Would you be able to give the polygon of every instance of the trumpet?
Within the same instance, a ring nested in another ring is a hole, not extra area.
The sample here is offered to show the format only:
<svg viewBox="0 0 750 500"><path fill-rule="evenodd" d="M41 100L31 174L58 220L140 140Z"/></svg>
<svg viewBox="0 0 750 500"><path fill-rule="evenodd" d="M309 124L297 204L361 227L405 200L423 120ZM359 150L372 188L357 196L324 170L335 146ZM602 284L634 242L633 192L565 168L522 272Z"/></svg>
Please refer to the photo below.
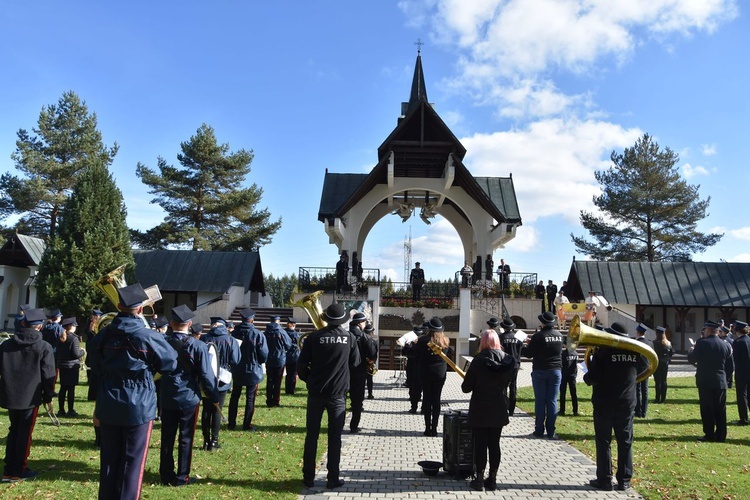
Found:
<svg viewBox="0 0 750 500"><path fill-rule="evenodd" d="M629 338L611 334L581 324L580 316L576 315L573 318L569 327L567 345L569 349L574 349L579 345L588 346L585 357L585 363L588 364L591 355L596 347L607 347L623 349L637 353L647 359L649 366L643 371L637 375L636 382L642 382L652 375L656 370L659 363L658 358L654 350L645 344Z"/></svg>
<svg viewBox="0 0 750 500"><path fill-rule="evenodd" d="M458 367L443 351L438 345L432 342L428 342L427 344L434 353L439 356L457 373L463 378L465 378L465 372Z"/></svg>

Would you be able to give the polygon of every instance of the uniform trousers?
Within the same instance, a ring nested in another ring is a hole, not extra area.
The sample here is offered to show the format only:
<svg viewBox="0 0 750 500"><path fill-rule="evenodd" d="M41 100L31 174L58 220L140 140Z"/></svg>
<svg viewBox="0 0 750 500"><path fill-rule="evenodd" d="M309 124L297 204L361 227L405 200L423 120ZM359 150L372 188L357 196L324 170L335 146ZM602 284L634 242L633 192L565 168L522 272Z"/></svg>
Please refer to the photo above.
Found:
<svg viewBox="0 0 750 500"><path fill-rule="evenodd" d="M647 413L648 405L648 379L643 381L636 384L636 400L635 415L636 417L645 418Z"/></svg>
<svg viewBox="0 0 750 500"><path fill-rule="evenodd" d="M740 422L746 424L750 423L748 420L748 408L750 404L750 379L744 380L740 378L736 378L735 383L735 388L737 399L739 418Z"/></svg>
<svg viewBox="0 0 750 500"><path fill-rule="evenodd" d="M194 407L183 409L162 409L161 432L160 465L159 470L162 483L166 485L178 486L188 484L191 466L193 442L198 419L200 405L196 403ZM175 473L173 450L179 431L177 469Z"/></svg>
<svg viewBox="0 0 750 500"><path fill-rule="evenodd" d="M616 474L617 483L629 483L632 477L633 470L632 453L634 415L629 406L620 406L608 403L594 403L594 410L593 414L596 448L596 471L597 479L602 483L612 482L612 457L611 452L612 432L614 431L617 447L618 466Z"/></svg>
<svg viewBox="0 0 750 500"><path fill-rule="evenodd" d="M120 426L101 423L100 481L99 490L99 500L105 500L117 499L128 500L140 498L141 488L153 423L150 421L144 424L131 426Z"/></svg>
<svg viewBox="0 0 750 500"><path fill-rule="evenodd" d="M655 399L655 403L665 403L668 385L667 382L668 370L669 362L667 357L667 361L660 361L658 366L654 374L655 390L656 394Z"/></svg>
<svg viewBox="0 0 750 500"><path fill-rule="evenodd" d="M30 450L32 433L35 425L38 411L38 407L27 409L9 409L8 414L10 423L6 443L5 463L3 475L7 476L20 477L27 468L28 458Z"/></svg>
<svg viewBox="0 0 750 500"><path fill-rule="evenodd" d="M292 363L287 363L286 366L285 389L285 393L289 395L295 394L297 379L297 361Z"/></svg>
<svg viewBox="0 0 750 500"><path fill-rule="evenodd" d="M373 396L373 392L374 384L373 375L372 375L368 373L366 376L366 384L368 396Z"/></svg>
<svg viewBox="0 0 750 500"><path fill-rule="evenodd" d="M557 401L561 379L561 369L537 369L532 371L532 384L535 397L535 434L539 436L543 435L546 430L549 437L553 436L555 432L555 428L557 412Z"/></svg>
<svg viewBox="0 0 750 500"><path fill-rule="evenodd" d="M718 389L698 388L701 419L703 424L703 431L706 439L713 441L721 442L725 441L727 432L726 413L726 389Z"/></svg>
<svg viewBox="0 0 750 500"><path fill-rule="evenodd" d="M279 367L272 367L266 366L266 376L267 380L266 397L266 402L268 407L280 406L280 395L282 379L283 377L284 367L283 365Z"/></svg>
<svg viewBox="0 0 750 500"><path fill-rule="evenodd" d="M366 379L364 373L357 373L352 369L350 380L350 388L349 392L350 402L350 409L352 416L350 423L350 429L359 429L359 424L363 410L363 404L365 397L365 393Z"/></svg>
<svg viewBox="0 0 750 500"><path fill-rule="evenodd" d="M224 406L227 391L218 392L219 395L218 408L208 399L204 398L202 400L203 404L201 421L203 438L205 442L218 442L219 435L221 424L221 411Z"/></svg>
<svg viewBox="0 0 750 500"><path fill-rule="evenodd" d="M407 360L406 373L406 378L409 391L409 398L412 410L416 411L419 402L422 396L422 387L418 371L417 360L412 358Z"/></svg>
<svg viewBox="0 0 750 500"><path fill-rule="evenodd" d="M559 399L560 403L559 414L565 414L567 389L570 388L570 395L573 414L577 414L578 412L577 383L577 375L567 375L562 378L560 386L560 392Z"/></svg>
<svg viewBox="0 0 750 500"><path fill-rule="evenodd" d="M487 456L489 453L490 478L494 479L500 464L501 458L500 440L502 427L483 428L472 427L474 472L477 478L483 479L480 475L485 469L487 462Z"/></svg>
<svg viewBox="0 0 750 500"><path fill-rule="evenodd" d="M335 483L339 480L342 433L345 422L345 411L346 401L345 394L335 396L325 397L308 396L306 420L307 433L305 439L303 457L303 481L310 481L314 480L317 457L317 446L321 425L323 411L327 411L328 421L328 448L327 453L328 461L327 465L328 471L327 478L329 483Z"/></svg>
<svg viewBox="0 0 750 500"><path fill-rule="evenodd" d="M512 370L511 378L508 385L508 411L509 415L514 415L517 399L517 380L519 369L521 367L517 367Z"/></svg>
<svg viewBox="0 0 750 500"><path fill-rule="evenodd" d="M254 414L256 398L259 384L249 385L242 385L235 382L233 386L230 398L228 418L228 428L233 430L236 426L236 418L237 418L239 402L243 388L245 389L245 406L243 422L243 429L247 430L251 428L252 420Z"/></svg>
<svg viewBox="0 0 750 500"><path fill-rule="evenodd" d="M422 385L424 401L423 402L423 411L426 430L431 430L435 431L439 420L441 408L441 394L446 378L444 377L437 379L422 376L420 380Z"/></svg>

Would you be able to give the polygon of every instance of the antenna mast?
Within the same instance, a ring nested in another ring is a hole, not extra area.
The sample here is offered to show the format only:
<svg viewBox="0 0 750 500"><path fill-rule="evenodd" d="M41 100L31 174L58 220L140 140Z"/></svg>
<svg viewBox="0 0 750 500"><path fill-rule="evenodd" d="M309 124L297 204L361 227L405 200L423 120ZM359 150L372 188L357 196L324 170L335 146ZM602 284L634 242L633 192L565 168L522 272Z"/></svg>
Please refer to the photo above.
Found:
<svg viewBox="0 0 750 500"><path fill-rule="evenodd" d="M408 283L409 276L412 266L412 256L411 252L412 248L411 233L411 226L409 226L409 231L408 240L405 235L404 250L404 281Z"/></svg>

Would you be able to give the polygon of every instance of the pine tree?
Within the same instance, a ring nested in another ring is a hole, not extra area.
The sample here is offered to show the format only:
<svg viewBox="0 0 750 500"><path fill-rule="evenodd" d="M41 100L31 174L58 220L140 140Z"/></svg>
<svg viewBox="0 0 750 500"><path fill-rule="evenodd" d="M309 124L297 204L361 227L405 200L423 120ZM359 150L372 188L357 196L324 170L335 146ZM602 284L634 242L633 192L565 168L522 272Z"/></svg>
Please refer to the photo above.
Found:
<svg viewBox="0 0 750 500"><path fill-rule="evenodd" d="M254 156L252 151L240 150L231 154L228 144L218 144L213 128L203 124L189 141L181 143L182 153L177 156L182 168L177 168L168 164L162 157L158 158L159 174L139 162L136 172L155 197L151 202L159 205L168 213L163 223L145 232L133 232L135 243L145 248L187 247L196 250L249 251L269 243L281 224L281 219L271 223L268 209L255 210L262 197L263 190L254 184L247 188L240 187L250 171L250 165Z"/></svg>
<svg viewBox="0 0 750 500"><path fill-rule="evenodd" d="M681 176L675 164L680 160L677 154L668 148L661 150L659 145L646 133L632 148L626 148L621 155L613 151L611 155L612 166L607 171L596 171L595 176L602 188L602 194L593 198L593 202L602 215L581 211L580 218L581 224L590 234L594 242L570 234L578 252L597 260L632 261L689 261L694 253L702 252L719 241L723 234L707 234L696 231L697 223L705 218L710 199L701 200L697 197L699 186L688 184Z"/></svg>
<svg viewBox="0 0 750 500"><path fill-rule="evenodd" d="M126 211L122 196L106 166L100 160L83 170L72 195L64 206L61 215L59 230L44 253L39 267L38 284L41 303L47 307L59 307L65 315L74 315L80 318L85 317L91 309L106 303L106 296L91 285L108 272L123 264L127 264L129 269L135 269L126 221Z"/></svg>
<svg viewBox="0 0 750 500"><path fill-rule="evenodd" d="M97 114L89 114L86 104L73 91L63 93L57 104L42 108L33 136L21 128L17 133L16 149L12 156L18 170L24 177L14 176L7 172L0 177L0 191L4 196L0 197L0 218L13 214L23 214L15 228L20 232L30 235L50 238L55 234L60 210L74 187L83 168L95 160L101 162L106 166L110 165L118 150L117 144L110 148L103 145L101 133L97 129Z"/></svg>

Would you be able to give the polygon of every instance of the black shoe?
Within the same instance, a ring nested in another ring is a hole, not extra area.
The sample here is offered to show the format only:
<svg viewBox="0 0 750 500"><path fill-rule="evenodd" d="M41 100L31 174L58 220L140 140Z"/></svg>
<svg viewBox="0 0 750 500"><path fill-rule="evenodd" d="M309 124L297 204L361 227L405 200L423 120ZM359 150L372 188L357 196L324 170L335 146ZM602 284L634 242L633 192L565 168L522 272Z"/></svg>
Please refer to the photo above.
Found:
<svg viewBox="0 0 750 500"><path fill-rule="evenodd" d="M618 483L617 488L617 490L622 491L627 491L631 489L631 487L630 482L621 482L623 483Z"/></svg>
<svg viewBox="0 0 750 500"><path fill-rule="evenodd" d="M417 409L416 408L412 408L408 410L408 413L412 414L416 414L417 413Z"/></svg>
<svg viewBox="0 0 750 500"><path fill-rule="evenodd" d="M331 481L327 481L326 486L327 489L334 489L343 486L346 482L342 479L337 479L339 480Z"/></svg>
<svg viewBox="0 0 750 500"><path fill-rule="evenodd" d="M594 488L599 490L606 491L613 491L613 486L611 481L601 481L598 479L593 479L589 481L589 485Z"/></svg>
<svg viewBox="0 0 750 500"><path fill-rule="evenodd" d="M257 431L257 428L253 425L249 425L247 426L243 426L243 429L244 431L253 432Z"/></svg>
<svg viewBox="0 0 750 500"><path fill-rule="evenodd" d="M544 433L531 432L530 437L537 438L542 438L544 437Z"/></svg>
<svg viewBox="0 0 750 500"><path fill-rule="evenodd" d="M221 449L221 447L218 442L218 441L215 440L210 443L210 449L209 451L217 450Z"/></svg>
<svg viewBox="0 0 750 500"><path fill-rule="evenodd" d="M548 438L550 440L560 440L559 436L556 434L551 434L553 435L549 435Z"/></svg>
<svg viewBox="0 0 750 500"><path fill-rule="evenodd" d="M565 411L560 411L556 414L559 416L565 416Z"/></svg>
<svg viewBox="0 0 750 500"><path fill-rule="evenodd" d="M433 429L431 432L430 436L433 437L437 437L438 433L436 429Z"/></svg>
<svg viewBox="0 0 750 500"><path fill-rule="evenodd" d="M227 425L227 429L230 430L234 430L236 429L236 425L235 423L231 423Z"/></svg>
<svg viewBox="0 0 750 500"><path fill-rule="evenodd" d="M350 429L350 433L355 434L360 432L362 430L358 427L355 427Z"/></svg>
<svg viewBox="0 0 750 500"><path fill-rule="evenodd" d="M373 394L369 394L367 398L367 399L371 400L375 399Z"/></svg>
<svg viewBox="0 0 750 500"><path fill-rule="evenodd" d="M574 411L573 415L575 416L579 416L579 415L578 411Z"/></svg>
<svg viewBox="0 0 750 500"><path fill-rule="evenodd" d="M486 491L495 491L497 488L497 483L495 478L489 477L484 480L484 487Z"/></svg>
<svg viewBox="0 0 750 500"><path fill-rule="evenodd" d="M470 488L473 490L479 491L483 491L484 487L484 483L482 479L481 478L477 478L472 480L469 484Z"/></svg>
<svg viewBox="0 0 750 500"><path fill-rule="evenodd" d="M702 442L713 442L714 440L714 439L707 436L697 437L697 441Z"/></svg>
<svg viewBox="0 0 750 500"><path fill-rule="evenodd" d="M314 486L314 479L312 478L306 479L308 478L303 478L303 481L302 481L305 486L309 488L313 488Z"/></svg>
<svg viewBox="0 0 750 500"><path fill-rule="evenodd" d="M432 435L431 432L433 432L429 429L426 429L423 433L424 436L428 436L428 437Z"/></svg>
<svg viewBox="0 0 750 500"><path fill-rule="evenodd" d="M67 416L66 412L63 410L59 410L56 415L57 417L66 418Z"/></svg>
<svg viewBox="0 0 750 500"><path fill-rule="evenodd" d="M71 410L67 412L67 417L70 418L74 418L79 417L79 415L75 410Z"/></svg>

